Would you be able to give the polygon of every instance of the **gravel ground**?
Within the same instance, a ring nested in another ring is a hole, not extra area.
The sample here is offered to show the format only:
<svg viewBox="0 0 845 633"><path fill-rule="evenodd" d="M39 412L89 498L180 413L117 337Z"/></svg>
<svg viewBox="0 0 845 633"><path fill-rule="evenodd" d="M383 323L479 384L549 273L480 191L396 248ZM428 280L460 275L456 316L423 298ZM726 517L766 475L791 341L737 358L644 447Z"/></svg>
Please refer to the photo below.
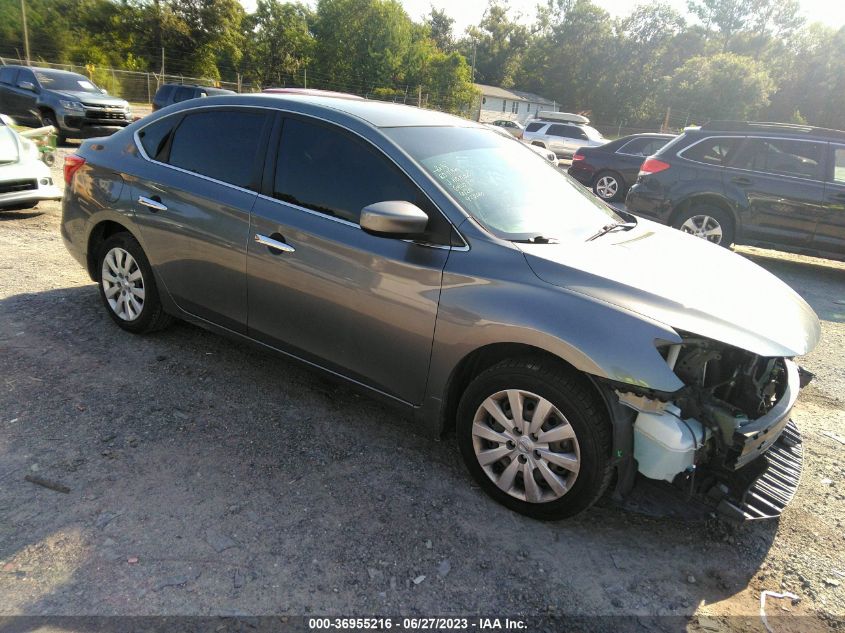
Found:
<svg viewBox="0 0 845 633"><path fill-rule="evenodd" d="M409 433L407 422L379 405L287 362L185 324L143 339L118 330L101 307L95 286L66 252L59 234L60 204L43 203L35 210L0 214L0 615L70 615L459 614L534 615L543 630L561 630L560 617L582 616L586 629L760 631L759 592L789 590L801 601L770 600L767 609L776 631L843 630L845 578L845 445L823 432L844 436L845 264L748 248L739 251L788 282L812 304L822 320L823 342L801 362L818 377L805 391L793 415L805 436L805 472L799 493L780 521L732 527L716 520L688 521L648 516L605 505L564 523L540 523L515 515L489 500L471 483L452 441L435 442ZM29 474L59 481L71 490L66 495L23 480ZM591 616L628 616L615 624Z"/></svg>

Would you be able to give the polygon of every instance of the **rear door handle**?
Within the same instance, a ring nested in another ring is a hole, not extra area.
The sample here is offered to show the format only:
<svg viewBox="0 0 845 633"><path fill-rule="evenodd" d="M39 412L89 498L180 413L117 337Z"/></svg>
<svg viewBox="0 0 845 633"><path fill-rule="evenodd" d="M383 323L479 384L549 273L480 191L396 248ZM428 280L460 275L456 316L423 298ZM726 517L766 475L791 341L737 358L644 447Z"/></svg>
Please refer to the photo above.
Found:
<svg viewBox="0 0 845 633"><path fill-rule="evenodd" d="M154 212L163 211L167 211L167 206L161 203L161 199L156 196L149 198L143 196L139 196L138 203L149 208Z"/></svg>
<svg viewBox="0 0 845 633"><path fill-rule="evenodd" d="M256 233L254 238L257 243L268 247L273 254L294 253L296 249L283 241L284 237L277 233L274 233L272 237L270 237Z"/></svg>
<svg viewBox="0 0 845 633"><path fill-rule="evenodd" d="M753 182L749 179L744 177L735 177L731 179L731 182L743 186L751 185L752 183Z"/></svg>

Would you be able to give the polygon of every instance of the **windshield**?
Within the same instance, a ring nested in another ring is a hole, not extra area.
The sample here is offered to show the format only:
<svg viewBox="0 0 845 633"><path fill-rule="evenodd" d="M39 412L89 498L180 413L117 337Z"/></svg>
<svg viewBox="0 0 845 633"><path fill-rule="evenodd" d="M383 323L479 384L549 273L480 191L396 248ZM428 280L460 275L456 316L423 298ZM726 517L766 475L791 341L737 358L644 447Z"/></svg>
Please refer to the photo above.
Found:
<svg viewBox="0 0 845 633"><path fill-rule="evenodd" d="M100 94L101 90L90 81L86 77L72 73L64 73L44 71L36 71L36 76L38 81L42 88L52 90L82 92Z"/></svg>
<svg viewBox="0 0 845 633"><path fill-rule="evenodd" d="M607 224L622 221L619 215L572 180L560 170L518 141L501 137L491 130L475 128L439 127L398 127L383 131L403 148L454 197L464 210L494 234L505 239L520 240L542 237L550 239L585 239Z"/></svg>
<svg viewBox="0 0 845 633"><path fill-rule="evenodd" d="M596 141L603 140L604 138L600 132L594 128L586 125L581 125L583 126L579 126L585 133L588 139Z"/></svg>

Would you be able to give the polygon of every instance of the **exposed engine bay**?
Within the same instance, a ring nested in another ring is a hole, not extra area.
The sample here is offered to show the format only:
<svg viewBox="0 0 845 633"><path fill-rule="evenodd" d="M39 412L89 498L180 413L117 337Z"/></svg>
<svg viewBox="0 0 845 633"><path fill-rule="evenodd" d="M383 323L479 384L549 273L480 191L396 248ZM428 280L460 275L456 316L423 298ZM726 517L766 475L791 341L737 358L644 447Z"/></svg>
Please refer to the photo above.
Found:
<svg viewBox="0 0 845 633"><path fill-rule="evenodd" d="M718 501L723 500L730 506L727 513L751 515L737 518L761 518L779 515L794 493L800 474L800 436L789 415L799 390L813 378L789 359L764 357L711 340L690 335L684 337L683 343L658 348L666 361L685 386L672 394L653 392L640 388L617 387L616 392L620 403L636 411L633 426L633 454L639 473L648 478L667 481L694 493L702 493ZM760 496L754 486L765 488L763 496L754 501L758 507L746 508L747 495Z"/></svg>

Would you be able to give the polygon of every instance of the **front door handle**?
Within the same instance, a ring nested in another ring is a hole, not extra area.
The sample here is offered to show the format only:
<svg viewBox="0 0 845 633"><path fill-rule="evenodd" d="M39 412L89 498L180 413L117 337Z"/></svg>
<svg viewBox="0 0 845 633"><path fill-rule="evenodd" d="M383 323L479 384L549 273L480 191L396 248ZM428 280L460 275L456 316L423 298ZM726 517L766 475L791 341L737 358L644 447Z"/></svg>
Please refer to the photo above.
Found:
<svg viewBox="0 0 845 633"><path fill-rule="evenodd" d="M743 186L747 186L752 184L752 181L750 179L742 177L735 177L731 179L731 182Z"/></svg>
<svg viewBox="0 0 845 633"><path fill-rule="evenodd" d="M254 238L257 243L268 247L273 254L291 253L295 253L295 248L281 240L285 239L280 234L275 233L270 237L256 233Z"/></svg>
<svg viewBox="0 0 845 633"><path fill-rule="evenodd" d="M143 196L139 196L138 203L149 208L154 212L163 211L167 211L167 206L161 203L161 199L156 196L149 198Z"/></svg>

